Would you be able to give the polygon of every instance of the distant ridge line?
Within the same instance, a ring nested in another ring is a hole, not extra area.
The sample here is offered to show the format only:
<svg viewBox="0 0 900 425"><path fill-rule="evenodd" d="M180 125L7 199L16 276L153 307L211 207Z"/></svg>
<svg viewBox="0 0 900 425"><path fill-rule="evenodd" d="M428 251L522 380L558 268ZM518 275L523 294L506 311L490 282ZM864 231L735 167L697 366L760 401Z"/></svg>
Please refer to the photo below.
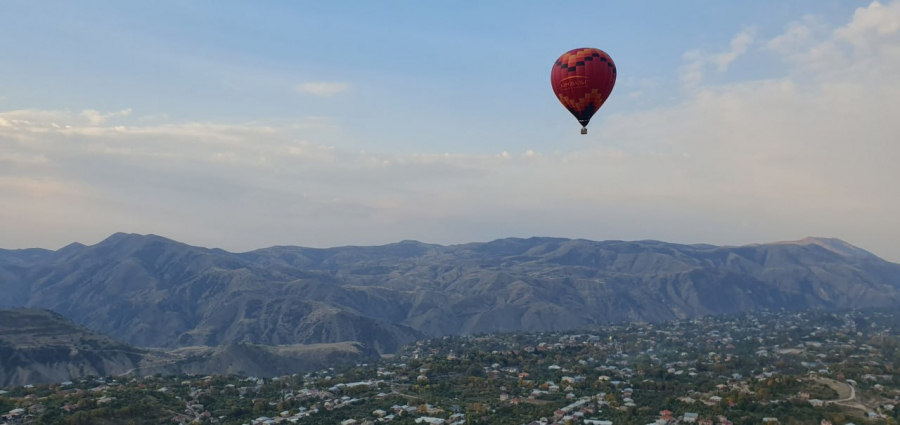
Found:
<svg viewBox="0 0 900 425"><path fill-rule="evenodd" d="M251 249L246 251L230 251L222 248L188 244L174 239L151 233L145 234L135 233L117 232L92 245L88 245L78 242L73 242L56 250L44 248L18 248L8 249L0 248L0 251L21 251L38 250L56 252L74 248L90 247L129 238L144 238L159 239L192 247L218 251L234 254L244 254L256 251L277 248L300 248L312 250L328 250L350 248L374 248L410 244L446 248L472 245L496 243L504 241L538 241L561 242L582 241L592 243L656 243L708 249L719 248L730 248L782 245L817 245L825 247L841 246L847 248L876 257L878 257L870 252L837 238L819 237L808 236L798 240L783 240L770 242L750 243L740 245L724 244L720 245L701 242L693 243L670 242L654 239L642 239L634 240L612 239L600 240L581 238L571 238L542 236L520 237L509 237L483 241L477 241L449 244L432 243L409 239L381 244L361 244L339 245L327 247L311 247L295 244L280 244Z"/></svg>

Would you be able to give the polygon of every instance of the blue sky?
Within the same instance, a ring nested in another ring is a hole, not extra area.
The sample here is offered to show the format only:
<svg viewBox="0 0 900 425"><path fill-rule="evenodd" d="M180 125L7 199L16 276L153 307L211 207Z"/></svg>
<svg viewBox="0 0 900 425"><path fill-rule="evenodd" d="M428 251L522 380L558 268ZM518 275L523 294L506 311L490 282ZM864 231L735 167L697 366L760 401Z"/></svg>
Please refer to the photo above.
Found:
<svg viewBox="0 0 900 425"><path fill-rule="evenodd" d="M778 35L787 23L806 14L820 15L825 21L839 23L863 3L834 1L768 2L487 2L460 7L450 2L186 2L3 2L0 18L0 38L16 41L0 47L7 63L0 71L6 108L133 110L133 117L166 115L170 121L288 122L309 116L328 117L344 130L334 144L373 151L421 153L453 151L490 153L506 150L565 148L584 141L571 131L574 121L556 104L548 83L549 66L561 52L580 46L595 46L610 52L622 72L615 96L604 112L620 112L677 102L681 95L675 73L686 50L717 48L742 28L753 27L761 34ZM349 91L327 98L300 95L291 88L299 84L318 81L347 83ZM768 77L776 73L771 61L746 61L721 78L728 80ZM632 100L625 95L643 89L651 99ZM651 92L641 84L655 84Z"/></svg>
<svg viewBox="0 0 900 425"><path fill-rule="evenodd" d="M891 140L900 128L883 114L897 107L900 2L818 0L734 2L469 2L52 2L8 1L0 3L0 193L9 203L0 209L5 247L60 246L72 241L93 242L115 231L152 232L193 243L239 250L275 244L330 245L384 243L404 239L454 243L503 237L541 235L739 244L815 236L836 236L897 260L900 253L884 236L898 228L898 202L889 185L899 177L886 160L900 154ZM605 49L616 61L619 79L611 97L592 122L587 137L554 97L549 84L550 65L565 50L587 46Z"/></svg>

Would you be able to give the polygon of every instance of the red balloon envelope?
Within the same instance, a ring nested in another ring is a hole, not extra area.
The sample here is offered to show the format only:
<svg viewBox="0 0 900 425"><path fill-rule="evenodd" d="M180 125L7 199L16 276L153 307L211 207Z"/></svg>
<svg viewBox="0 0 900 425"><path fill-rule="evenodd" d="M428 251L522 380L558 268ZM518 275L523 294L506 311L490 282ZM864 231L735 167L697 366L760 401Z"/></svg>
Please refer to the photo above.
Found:
<svg viewBox="0 0 900 425"><path fill-rule="evenodd" d="M577 48L564 53L554 64L551 74L551 82L553 90L560 101L575 117L583 125L582 134L586 134L586 127L592 117L606 101L612 90L616 79L616 68L614 63L607 53L601 50L593 48Z"/></svg>

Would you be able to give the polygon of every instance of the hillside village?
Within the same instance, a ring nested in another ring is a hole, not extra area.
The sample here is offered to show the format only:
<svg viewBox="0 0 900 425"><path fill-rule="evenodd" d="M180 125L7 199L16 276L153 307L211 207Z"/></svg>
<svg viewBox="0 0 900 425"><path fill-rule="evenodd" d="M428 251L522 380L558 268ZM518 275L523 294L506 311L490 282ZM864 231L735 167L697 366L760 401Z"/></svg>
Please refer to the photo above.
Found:
<svg viewBox="0 0 900 425"><path fill-rule="evenodd" d="M48 385L29 385L0 390L0 424L190 423L270 425L302 423L355 425L388 423L403 424L490 424L683 425L781 424L794 423L827 425L896 424L900 416L900 337L900 314L888 311L782 312L710 317L665 323L608 325L575 332L518 333L463 336L419 341L378 362L354 364L310 373L276 377L218 376L126 376L94 377Z"/></svg>

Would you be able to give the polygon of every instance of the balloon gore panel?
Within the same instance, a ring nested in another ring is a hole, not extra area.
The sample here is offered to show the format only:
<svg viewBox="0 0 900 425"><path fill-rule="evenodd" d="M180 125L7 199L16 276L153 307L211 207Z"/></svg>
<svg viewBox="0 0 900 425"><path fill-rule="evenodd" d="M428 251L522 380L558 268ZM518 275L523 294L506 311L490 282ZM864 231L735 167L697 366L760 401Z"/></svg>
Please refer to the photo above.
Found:
<svg viewBox="0 0 900 425"><path fill-rule="evenodd" d="M592 48L578 48L565 53L556 61L551 72L551 85L558 99L583 126L587 125L591 118L604 103L612 91L616 77L616 66L608 54L601 50Z"/></svg>

